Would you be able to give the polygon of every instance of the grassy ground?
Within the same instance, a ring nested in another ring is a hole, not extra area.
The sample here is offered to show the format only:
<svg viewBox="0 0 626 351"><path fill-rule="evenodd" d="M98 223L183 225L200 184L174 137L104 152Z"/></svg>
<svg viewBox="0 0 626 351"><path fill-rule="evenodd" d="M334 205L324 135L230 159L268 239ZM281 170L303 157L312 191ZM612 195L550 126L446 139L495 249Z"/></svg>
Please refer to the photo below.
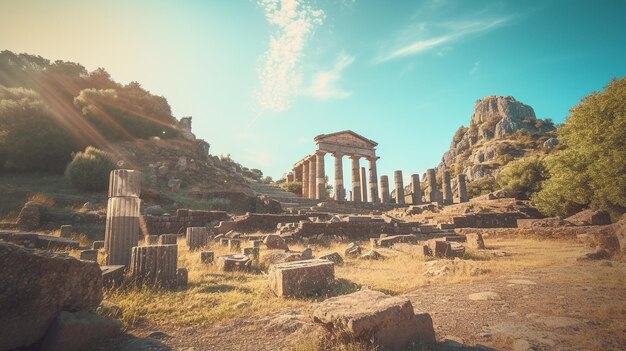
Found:
<svg viewBox="0 0 626 351"><path fill-rule="evenodd" d="M147 323L154 326L206 326L221 321L259 316L281 309L303 307L310 303L327 297L353 292L364 286L393 295L405 293L426 285L437 284L452 284L485 280L514 269L520 270L553 265L562 260L558 243L527 239L521 240L492 240L493 250L469 251L467 257L474 258L469 260L441 260L430 263L417 252L418 245L401 245L396 249L377 249L386 259L375 261L367 261L355 259L346 259L344 264L336 266L335 271L337 283L321 296L315 296L305 299L285 299L276 297L269 289L267 283L267 266L261 262L254 262L254 273L220 273L214 265L207 265L200 262L200 253L196 251L191 252L187 250L184 239L179 239L179 267L186 267L189 271L189 288L171 291L163 289L145 288L141 289L131 288L109 291L104 298L120 306L124 309L123 323L131 328ZM312 246L315 257L336 251L343 255L344 244L334 244L329 247ZM228 248L212 242L209 249L215 252L216 257L229 253ZM497 257L493 254L508 247L522 253L511 256ZM525 252L529 253L536 249L549 250L549 255L527 257ZM429 276L426 272L433 269L437 270L443 265L447 266L445 273ZM292 251L303 250L303 246L293 245ZM262 249L261 259L271 251Z"/></svg>

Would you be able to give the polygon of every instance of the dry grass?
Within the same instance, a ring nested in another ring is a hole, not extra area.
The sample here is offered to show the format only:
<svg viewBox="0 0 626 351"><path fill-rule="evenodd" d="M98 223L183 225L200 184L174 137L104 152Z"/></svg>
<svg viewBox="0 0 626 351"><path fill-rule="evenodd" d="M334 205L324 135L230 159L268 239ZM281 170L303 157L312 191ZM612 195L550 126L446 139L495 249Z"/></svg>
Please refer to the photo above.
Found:
<svg viewBox="0 0 626 351"><path fill-rule="evenodd" d="M47 194L43 193L39 192L41 193L36 193L28 197L28 202L32 202L48 208L53 207L55 203L54 199Z"/></svg>
<svg viewBox="0 0 626 351"><path fill-rule="evenodd" d="M343 264L336 266L335 272L337 284L322 296L303 299L290 299L278 298L269 290L265 273L266 266L258 262L253 265L255 273L220 273L214 265L201 264L199 251L189 252L183 239L179 239L179 267L186 267L189 272L189 285L187 289L171 290L152 288L127 288L106 292L105 299L119 305L124 310L123 321L128 328L148 322L151 326L167 325L182 326L206 326L221 321L240 318L254 318L281 309L304 307L313 301L320 300L327 296L349 293L365 286L394 295L409 292L425 285L467 283L489 279L501 274L557 264L578 256L584 249L551 241L498 239L487 241L492 250L469 250L466 256L469 260L440 260L435 264L455 266L448 274L429 276L423 275L432 264L427 264L427 259L418 253L418 247L413 245L398 245L397 249L381 248L377 249L386 259L375 261L367 261L347 258ZM346 244L337 242L329 247L313 246L315 257L336 251L342 255ZM215 257L229 253L227 248L211 242L209 249L215 252ZM494 257L493 252L516 252L506 257ZM477 275L470 273L476 268L484 269L484 273ZM304 250L302 245L292 245L292 251ZM272 251L262 250L261 258ZM362 243L366 248L368 243Z"/></svg>

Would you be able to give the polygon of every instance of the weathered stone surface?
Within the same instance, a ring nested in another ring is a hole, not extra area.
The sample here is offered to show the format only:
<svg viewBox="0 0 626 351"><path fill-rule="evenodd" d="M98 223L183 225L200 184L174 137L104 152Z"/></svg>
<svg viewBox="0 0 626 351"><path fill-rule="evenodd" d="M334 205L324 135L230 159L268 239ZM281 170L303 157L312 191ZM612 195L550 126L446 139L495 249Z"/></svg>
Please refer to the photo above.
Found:
<svg viewBox="0 0 626 351"><path fill-rule="evenodd" d="M241 243L239 239L229 239L228 246L231 251L238 250L239 250L240 246Z"/></svg>
<svg viewBox="0 0 626 351"><path fill-rule="evenodd" d="M152 245L150 246L140 246L132 248L132 255L130 267L130 273L136 280L138 284L147 284L149 285L160 284L164 286L175 286L177 278L176 276L177 266L177 245Z"/></svg>
<svg viewBox="0 0 626 351"><path fill-rule="evenodd" d="M336 264L342 264L343 262L342 256L335 252L333 252L333 253L325 255L320 256L319 259L323 259L328 260L335 263Z"/></svg>
<svg viewBox="0 0 626 351"><path fill-rule="evenodd" d="M115 287L120 286L122 282L124 277L125 267L124 265L105 265L100 267L101 269L103 285L105 287Z"/></svg>
<svg viewBox="0 0 626 351"><path fill-rule="evenodd" d="M393 297L377 291L369 290L362 290L351 294L328 299L318 304L312 314L314 321L321 324L327 331L341 340L359 340L367 343L371 342L387 350L404 350L415 344L434 344L436 340L431 317L428 313L414 313L413 307L409 299L401 297Z"/></svg>
<svg viewBox="0 0 626 351"><path fill-rule="evenodd" d="M251 265L251 261L249 257L239 254L231 255L222 256L218 257L217 262L217 266L219 270L223 272L242 271L248 271Z"/></svg>
<svg viewBox="0 0 626 351"><path fill-rule="evenodd" d="M71 225L61 225L60 230L60 237L68 238L71 237L71 236L73 232L73 226Z"/></svg>
<svg viewBox="0 0 626 351"><path fill-rule="evenodd" d="M28 250L12 244L0 243L0 303L0 351L31 345L41 338L59 312L63 310L83 310L97 307L102 299L102 280L100 268L95 262L81 261L71 257L38 251Z"/></svg>
<svg viewBox="0 0 626 351"><path fill-rule="evenodd" d="M278 235L274 234L269 234L271 235L266 236L263 242L264 242L268 249L278 249L287 250L289 249L287 244L283 238Z"/></svg>
<svg viewBox="0 0 626 351"><path fill-rule="evenodd" d="M349 244L344 251L344 255L347 257L356 257L360 255L362 251L362 247L357 244L353 242Z"/></svg>
<svg viewBox="0 0 626 351"><path fill-rule="evenodd" d="M121 169L111 171L109 179L109 189L108 196L109 198L116 197L140 197L141 191L141 172L135 170Z"/></svg>
<svg viewBox="0 0 626 351"><path fill-rule="evenodd" d="M485 246L483 238L481 233L470 233L465 235L466 241L466 245L471 248L480 249L485 249Z"/></svg>
<svg viewBox="0 0 626 351"><path fill-rule="evenodd" d="M92 244L92 249L96 250L100 250L100 249L104 248L104 241L94 241Z"/></svg>
<svg viewBox="0 0 626 351"><path fill-rule="evenodd" d="M32 202L27 202L23 207L20 212L17 219L16 224L20 229L25 230L32 230L38 228L40 224L40 219L41 215L40 213L41 209L39 204Z"/></svg>
<svg viewBox="0 0 626 351"><path fill-rule="evenodd" d="M582 226L587 225L606 225L611 224L611 219L609 213L606 211L600 210L596 211L592 210L584 210L580 212L569 217L564 220L573 224Z"/></svg>
<svg viewBox="0 0 626 351"><path fill-rule="evenodd" d="M549 218L537 219L517 219L517 228L527 228L548 227L555 227L570 226L573 224L567 221L566 221L559 217L547 217Z"/></svg>
<svg viewBox="0 0 626 351"><path fill-rule="evenodd" d="M104 317L94 313L85 311L73 312L62 311L55 319L46 333L40 351L73 351L80 350L92 342L101 339L112 337L121 332L122 323L117 320Z"/></svg>
<svg viewBox="0 0 626 351"><path fill-rule="evenodd" d="M287 262L301 261L303 259L300 253L296 252L273 252L265 255L263 259L266 264L275 264Z"/></svg>
<svg viewBox="0 0 626 351"><path fill-rule="evenodd" d="M176 271L176 283L178 287L186 288L188 285L188 270L185 268L178 268Z"/></svg>
<svg viewBox="0 0 626 351"><path fill-rule="evenodd" d="M440 258L450 258L459 257L463 255L465 251L465 247L459 243L455 242L440 240L430 240L425 243L424 250L425 255L433 256Z"/></svg>
<svg viewBox="0 0 626 351"><path fill-rule="evenodd" d="M33 233L11 232L0 232L0 240L1 240L23 246L27 248L52 249L78 249L80 245L77 241L59 237L48 235Z"/></svg>
<svg viewBox="0 0 626 351"><path fill-rule="evenodd" d="M401 235L389 236L383 237L379 239L376 239L376 245L382 247L390 247L394 245L396 243L416 243L418 238L414 235L408 234L410 235Z"/></svg>
<svg viewBox="0 0 626 351"><path fill-rule="evenodd" d="M366 253L360 256L359 255L359 259L366 260L379 260L384 258L380 253L374 250L371 250Z"/></svg>
<svg viewBox="0 0 626 351"><path fill-rule="evenodd" d="M177 240L178 236L177 234L162 234L160 235L159 236L159 244L162 245L166 245L177 244Z"/></svg>
<svg viewBox="0 0 626 351"><path fill-rule="evenodd" d="M316 259L299 261L272 265L269 271L269 280L270 288L277 296L286 297L298 297L320 292L329 287L334 280L334 263L327 260Z"/></svg>
<svg viewBox="0 0 626 351"><path fill-rule="evenodd" d="M201 251L200 254L201 262L205 264L212 264L214 260L214 252L212 251Z"/></svg>
<svg viewBox="0 0 626 351"><path fill-rule="evenodd" d="M82 250L80 253L80 259L83 260L97 262L98 254L98 250L94 250L92 249L90 250Z"/></svg>
<svg viewBox="0 0 626 351"><path fill-rule="evenodd" d="M187 246L190 250L194 250L199 249L205 247L208 243L208 231L206 227L188 227L186 231Z"/></svg>
<svg viewBox="0 0 626 351"><path fill-rule="evenodd" d="M144 244L147 245L155 245L159 244L159 236L157 235L148 235L144 236Z"/></svg>
<svg viewBox="0 0 626 351"><path fill-rule="evenodd" d="M304 259L312 259L313 257L313 252L311 248L306 248L302 251L301 256Z"/></svg>

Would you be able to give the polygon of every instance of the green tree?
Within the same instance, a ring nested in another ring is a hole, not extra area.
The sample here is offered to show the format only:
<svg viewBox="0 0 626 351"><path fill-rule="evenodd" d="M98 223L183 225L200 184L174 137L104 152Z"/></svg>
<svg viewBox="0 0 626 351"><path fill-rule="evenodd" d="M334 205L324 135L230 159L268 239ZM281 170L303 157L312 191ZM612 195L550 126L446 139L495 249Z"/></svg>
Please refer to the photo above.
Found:
<svg viewBox="0 0 626 351"><path fill-rule="evenodd" d="M82 152L75 154L72 160L66 167L65 175L74 186L80 189L90 191L99 191L106 190L108 186L108 181L110 172L115 169L115 165L108 153L93 147L89 146Z"/></svg>
<svg viewBox="0 0 626 351"><path fill-rule="evenodd" d="M541 183L547 178L547 172L542 160L536 157L527 157L519 159L510 162L500 170L497 181L501 188L507 190L520 194L523 198L530 198L531 195L537 192L541 189Z"/></svg>
<svg viewBox="0 0 626 351"><path fill-rule="evenodd" d="M473 181L467 184L468 196L471 198L487 194L494 191L499 189L498 182L492 177L488 176Z"/></svg>
<svg viewBox="0 0 626 351"><path fill-rule="evenodd" d="M570 110L570 114L565 123L558 128L557 133L562 150L545 159L550 178L545 181L540 192L531 198L537 206L544 214L567 216L583 208L604 209L616 216L626 211L626 78L612 80L603 91L590 94Z"/></svg>

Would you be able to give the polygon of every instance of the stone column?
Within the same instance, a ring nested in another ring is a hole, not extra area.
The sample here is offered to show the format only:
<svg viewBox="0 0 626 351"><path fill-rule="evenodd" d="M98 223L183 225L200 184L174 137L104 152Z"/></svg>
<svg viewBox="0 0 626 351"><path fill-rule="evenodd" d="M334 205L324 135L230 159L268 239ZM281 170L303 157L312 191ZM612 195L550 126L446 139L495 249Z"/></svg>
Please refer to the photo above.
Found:
<svg viewBox="0 0 626 351"><path fill-rule="evenodd" d="M429 202L433 203L437 202L437 191L436 176L435 169L429 169L428 168L427 173L429 192Z"/></svg>
<svg viewBox="0 0 626 351"><path fill-rule="evenodd" d="M317 164L316 155L311 155L308 162L309 164L309 198L314 199L318 198L317 197L317 181L316 177L317 173Z"/></svg>
<svg viewBox="0 0 626 351"><path fill-rule="evenodd" d="M404 195L404 189L402 175L402 171L398 170L394 172L394 181L395 185L396 203L398 204L405 204Z"/></svg>
<svg viewBox="0 0 626 351"><path fill-rule="evenodd" d="M442 184L443 204L446 205L450 205L453 203L453 199L451 183L450 172L446 169L444 172L443 170Z"/></svg>
<svg viewBox="0 0 626 351"><path fill-rule="evenodd" d="M301 164L299 167L295 167L293 170L294 176L294 181L298 182L302 182L302 175L303 167Z"/></svg>
<svg viewBox="0 0 626 351"><path fill-rule="evenodd" d="M324 152L317 152L316 155L316 198L322 200L326 199L326 186L325 173Z"/></svg>
<svg viewBox="0 0 626 351"><path fill-rule="evenodd" d="M359 156L351 156L352 164L352 201L357 202L361 202L361 190L360 177L360 173Z"/></svg>
<svg viewBox="0 0 626 351"><path fill-rule="evenodd" d="M376 164L377 157L372 158L368 158L369 166L369 185L371 201L373 203L379 203L380 201L378 191L378 180Z"/></svg>
<svg viewBox="0 0 626 351"><path fill-rule="evenodd" d="M362 202L368 202L367 188L366 184L367 184L366 172L365 167L361 167L360 179L361 189L361 198Z"/></svg>
<svg viewBox="0 0 626 351"><path fill-rule="evenodd" d="M304 160L302 164L302 197L307 198L309 197L309 164L307 160Z"/></svg>
<svg viewBox="0 0 626 351"><path fill-rule="evenodd" d="M422 195L421 188L420 179L418 174L415 174L411 175L411 182L412 200L412 204L414 205L418 205L422 203Z"/></svg>
<svg viewBox="0 0 626 351"><path fill-rule="evenodd" d="M467 202L469 201L467 192L466 183L466 175L464 174L459 174L457 177L457 185L459 197L459 202L462 203Z"/></svg>
<svg viewBox="0 0 626 351"><path fill-rule="evenodd" d="M132 248L138 244L140 228L139 223L141 201L139 197L141 190L141 186L140 181L141 175L140 171L120 169L121 170L113 170L110 174L109 187L109 196L105 229L105 259L106 265L123 265L127 266L130 264Z"/></svg>
<svg viewBox="0 0 626 351"><path fill-rule="evenodd" d="M388 176L384 175L383 174L380 178L380 183L381 199L381 203L389 203L390 201L389 185Z"/></svg>
<svg viewBox="0 0 626 351"><path fill-rule="evenodd" d="M345 190L343 184L343 170L342 159L343 155L335 152L334 157L334 196L335 200L339 201L345 199Z"/></svg>

